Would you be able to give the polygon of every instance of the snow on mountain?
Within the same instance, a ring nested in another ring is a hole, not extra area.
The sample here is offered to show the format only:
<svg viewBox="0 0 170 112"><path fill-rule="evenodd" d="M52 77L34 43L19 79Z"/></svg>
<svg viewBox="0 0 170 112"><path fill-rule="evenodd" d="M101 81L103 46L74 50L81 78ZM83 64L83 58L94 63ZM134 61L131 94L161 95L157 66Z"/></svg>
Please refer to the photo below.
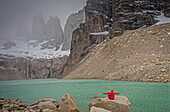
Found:
<svg viewBox="0 0 170 112"><path fill-rule="evenodd" d="M164 14L165 13L160 13L162 14L155 19L159 20L159 22L154 25L157 25L166 23L170 23L170 18L165 17Z"/></svg>
<svg viewBox="0 0 170 112"><path fill-rule="evenodd" d="M103 32L91 33L89 34L92 35L108 35L110 33L107 31L105 31Z"/></svg>
<svg viewBox="0 0 170 112"><path fill-rule="evenodd" d="M57 51L55 47L51 49L42 49L42 45L48 42L49 41L44 41L40 43L39 43L35 40L31 40L28 42L26 42L21 40L17 40L9 41L5 40L3 41L4 40L0 41L0 54L5 55L11 55L15 57L26 57L26 58L28 57L36 59L41 59L39 58L48 59L62 57L66 55L68 56L70 53L70 51L61 51L63 44L60 45L58 50ZM6 43L14 43L17 45L15 46L11 46L10 48L6 49L5 48L4 44Z"/></svg>

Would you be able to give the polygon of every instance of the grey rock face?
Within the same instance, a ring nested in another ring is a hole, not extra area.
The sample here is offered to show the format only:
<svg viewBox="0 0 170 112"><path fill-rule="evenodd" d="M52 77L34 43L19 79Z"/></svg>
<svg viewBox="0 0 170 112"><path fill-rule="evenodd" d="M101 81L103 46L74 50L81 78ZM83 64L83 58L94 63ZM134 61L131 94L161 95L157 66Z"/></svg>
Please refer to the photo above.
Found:
<svg viewBox="0 0 170 112"><path fill-rule="evenodd" d="M54 39L56 40L56 43L61 44L63 41L63 32L61 26L60 21L58 17L53 17L51 16L48 21L46 27L46 36L45 40L49 40Z"/></svg>
<svg viewBox="0 0 170 112"><path fill-rule="evenodd" d="M68 17L64 30L64 44L62 50L64 51L69 50L71 46L72 34L75 29L78 28L79 25L85 21L85 10L83 10L85 9L81 10L77 13L72 14Z"/></svg>
<svg viewBox="0 0 170 112"><path fill-rule="evenodd" d="M35 15L33 19L32 30L32 39L35 40L43 41L45 38L45 24L44 19L41 13L38 13L40 14Z"/></svg>

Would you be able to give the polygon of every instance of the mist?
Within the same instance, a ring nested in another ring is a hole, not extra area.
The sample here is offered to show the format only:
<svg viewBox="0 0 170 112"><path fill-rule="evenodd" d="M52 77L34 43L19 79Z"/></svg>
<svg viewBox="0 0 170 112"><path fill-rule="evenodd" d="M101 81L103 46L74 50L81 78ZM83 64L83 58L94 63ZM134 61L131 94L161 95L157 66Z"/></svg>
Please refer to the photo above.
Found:
<svg viewBox="0 0 170 112"><path fill-rule="evenodd" d="M64 29L64 26L66 22L68 16L72 13L78 12L81 8L82 10L85 5L86 0L0 0L0 39L5 38L11 38L15 35L17 27L18 24L20 23L25 25L26 29L31 32L32 28L32 24L33 18L37 13L42 13L43 16L46 24L50 16L58 16L58 17L60 20L62 29Z"/></svg>

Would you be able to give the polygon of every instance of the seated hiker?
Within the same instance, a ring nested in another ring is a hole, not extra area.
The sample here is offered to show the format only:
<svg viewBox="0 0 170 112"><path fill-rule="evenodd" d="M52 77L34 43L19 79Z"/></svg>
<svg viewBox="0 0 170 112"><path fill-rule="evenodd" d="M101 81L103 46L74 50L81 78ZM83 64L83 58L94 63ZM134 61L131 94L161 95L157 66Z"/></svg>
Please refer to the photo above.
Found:
<svg viewBox="0 0 170 112"><path fill-rule="evenodd" d="M113 92L113 90L110 91L112 92L102 93L104 94L108 94L108 96L110 100L114 100L114 94L120 94L118 93Z"/></svg>

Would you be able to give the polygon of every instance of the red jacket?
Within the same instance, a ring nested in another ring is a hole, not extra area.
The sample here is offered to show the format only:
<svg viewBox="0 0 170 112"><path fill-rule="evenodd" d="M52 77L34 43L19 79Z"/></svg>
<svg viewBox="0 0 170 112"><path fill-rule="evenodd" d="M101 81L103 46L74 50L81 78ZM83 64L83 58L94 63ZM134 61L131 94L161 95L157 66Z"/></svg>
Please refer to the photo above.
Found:
<svg viewBox="0 0 170 112"><path fill-rule="evenodd" d="M102 93L105 94L109 94L109 98L110 100L114 100L114 94L120 94L118 93L113 92L113 90L110 91L112 92Z"/></svg>

